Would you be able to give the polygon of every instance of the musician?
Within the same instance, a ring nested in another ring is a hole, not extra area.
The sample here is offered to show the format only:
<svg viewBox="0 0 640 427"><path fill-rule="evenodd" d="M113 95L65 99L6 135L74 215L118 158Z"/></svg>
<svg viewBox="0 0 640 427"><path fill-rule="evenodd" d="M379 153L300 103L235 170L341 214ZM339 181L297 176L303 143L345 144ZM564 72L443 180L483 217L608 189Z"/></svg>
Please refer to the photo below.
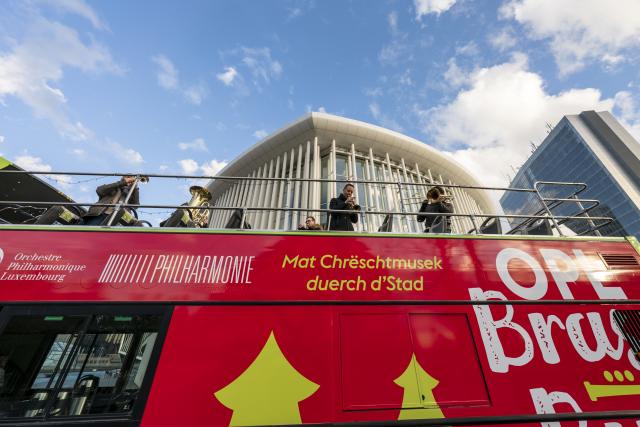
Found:
<svg viewBox="0 0 640 427"><path fill-rule="evenodd" d="M453 213L453 206L448 200L442 187L436 186L427 191L427 199L423 201L417 216L417 221L426 223L424 232L430 232L438 226L444 221L442 232L447 233L451 233L451 217L447 215L440 216L432 215L421 215L421 213L441 213L445 214L449 213Z"/></svg>
<svg viewBox="0 0 640 427"><path fill-rule="evenodd" d="M117 204L125 201L133 185L136 180L136 176L124 176L122 179L114 183L102 185L96 188L96 192L99 197L98 204ZM92 205L84 216L82 221L86 225L101 225L106 224L108 218L116 208L112 206L109 207ZM134 205L139 205L139 189L137 185L128 200L127 204ZM118 223L119 219L129 211L123 207L118 214L118 218L115 219L114 223Z"/></svg>
<svg viewBox="0 0 640 427"><path fill-rule="evenodd" d="M356 202L353 194L355 189L353 184L347 183L344 187L342 193L337 197L331 199L329 209L334 210L347 210L353 212L331 212L329 222L329 230L334 231L354 231L353 224L358 222L358 212L361 208Z"/></svg>
<svg viewBox="0 0 640 427"><path fill-rule="evenodd" d="M197 207L208 207L212 196L210 192L204 188L199 186L192 186L189 190L192 196L190 202L181 205L186 207L175 210L170 217L160 223L160 227L176 227L199 228L207 228L211 211L207 209L197 209Z"/></svg>
<svg viewBox="0 0 640 427"><path fill-rule="evenodd" d="M113 213L115 207L99 206L92 205L86 214L81 218L76 215L66 208L62 206L53 206L37 219L35 224L52 224L56 221L71 224L100 225L106 224L109 216ZM136 180L136 176L126 176L114 183L102 185L96 188L96 192L99 198L98 204L116 204L125 201L133 185ZM137 185L128 201L129 205L139 205L139 190ZM113 223L118 224L123 217L132 218L128 209L122 207ZM138 222L134 219L130 219L128 225L138 225Z"/></svg>

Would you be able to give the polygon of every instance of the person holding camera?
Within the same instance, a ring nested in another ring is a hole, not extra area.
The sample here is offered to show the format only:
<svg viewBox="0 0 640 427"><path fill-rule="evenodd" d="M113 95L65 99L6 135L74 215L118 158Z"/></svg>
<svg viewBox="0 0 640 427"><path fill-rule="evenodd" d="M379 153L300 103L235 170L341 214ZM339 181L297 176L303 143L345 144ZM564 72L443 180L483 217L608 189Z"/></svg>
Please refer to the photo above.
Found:
<svg viewBox="0 0 640 427"><path fill-rule="evenodd" d="M329 230L334 231L354 231L353 224L358 222L358 212L361 208L356 202L353 194L355 188L353 184L349 183L344 186L342 193L337 197L331 199L329 208L330 210L347 211L354 211L352 212L330 212L329 226Z"/></svg>
<svg viewBox="0 0 640 427"><path fill-rule="evenodd" d="M437 186L430 189L427 193L427 199L423 201L417 216L417 221L426 223L424 233L433 232L451 233L451 217L447 215L440 216L434 215L423 215L423 213L435 214L436 213L448 214L453 213L453 206L448 200L442 187Z"/></svg>

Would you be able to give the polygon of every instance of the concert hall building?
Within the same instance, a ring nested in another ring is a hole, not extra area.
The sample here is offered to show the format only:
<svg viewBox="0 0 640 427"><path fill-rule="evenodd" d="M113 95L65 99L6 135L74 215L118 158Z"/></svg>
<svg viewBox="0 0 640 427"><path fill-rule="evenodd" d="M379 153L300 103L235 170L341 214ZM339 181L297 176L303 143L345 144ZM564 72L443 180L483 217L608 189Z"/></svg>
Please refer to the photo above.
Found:
<svg viewBox="0 0 640 427"><path fill-rule="evenodd" d="M248 210L245 219L251 228L271 230L295 230L308 214L313 215L326 227L328 213L314 210L328 209L330 199L341 193L344 183L354 181L369 181L356 184L355 197L362 209L356 231L376 232L387 220L386 231L401 232L419 232L422 228L414 216L388 215L381 213L390 211L416 213L430 186L417 184L452 184L472 186L483 186L481 182L451 157L417 140L387 129L366 123L329 114L313 112L261 140L225 167L218 175L232 177L249 177L255 179L238 182L216 179L207 186L212 195L212 206L266 208L262 211ZM455 213L495 214L502 211L498 203L487 191L475 189L449 188L448 192L452 197ZM215 210L211 222L212 227L226 227L233 214L232 210ZM453 217L452 232L462 233L474 228L468 217ZM275 208L296 208L300 211L270 210ZM287 181L287 179L322 180L327 181ZM269 180L265 178L279 178L284 180Z"/></svg>

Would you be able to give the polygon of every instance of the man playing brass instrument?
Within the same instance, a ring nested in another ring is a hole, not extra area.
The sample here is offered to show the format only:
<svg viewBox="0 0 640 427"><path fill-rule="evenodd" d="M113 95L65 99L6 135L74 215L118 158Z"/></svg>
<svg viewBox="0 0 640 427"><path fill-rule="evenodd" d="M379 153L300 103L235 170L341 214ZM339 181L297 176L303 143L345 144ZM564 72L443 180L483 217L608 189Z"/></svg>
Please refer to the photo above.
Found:
<svg viewBox="0 0 640 427"><path fill-rule="evenodd" d="M166 220L160 223L160 227L177 227L200 228L207 228L210 215L210 210L196 207L204 207L209 206L209 202L212 196L209 191L202 187L198 186L192 186L189 191L192 195L190 202L183 205L188 207L178 209Z"/></svg>
<svg viewBox="0 0 640 427"><path fill-rule="evenodd" d="M99 198L97 204L91 206L86 214L81 218L74 214L68 209L62 206L53 206L37 219L36 224L52 224L57 221L66 223L92 225L103 225L107 223L109 217L117 207L111 206L96 206L99 205L114 205L125 202L129 205L139 205L139 190L137 185L133 186L137 182L148 182L148 177L138 177L131 175L124 176L118 181L113 183L102 185L96 188L96 192ZM138 221L134 217L127 208L120 208L117 213L114 224L122 223L124 225L138 225Z"/></svg>

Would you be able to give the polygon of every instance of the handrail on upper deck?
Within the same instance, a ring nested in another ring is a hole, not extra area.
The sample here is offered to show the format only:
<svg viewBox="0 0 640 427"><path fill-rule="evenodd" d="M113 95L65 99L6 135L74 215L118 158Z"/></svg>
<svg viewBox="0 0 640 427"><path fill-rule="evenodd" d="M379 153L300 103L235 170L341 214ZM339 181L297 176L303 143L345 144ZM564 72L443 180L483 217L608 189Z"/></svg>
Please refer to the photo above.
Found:
<svg viewBox="0 0 640 427"><path fill-rule="evenodd" d="M401 181L388 181L300 178L277 178L159 174L106 173L88 172L58 172L7 170L0 170L0 173L16 174L113 177L136 176L135 186L141 178L194 179L204 179L237 182L284 182L289 188L293 182L345 184L346 183L396 187L399 195L399 209L383 211L364 204L358 214L363 218L374 215L398 216L406 222L408 216L414 216L418 213L407 208L415 204L414 197L407 197L402 193L408 188L427 188L437 186L447 189L458 189L528 193L536 197L543 207L532 215L500 214L487 214L479 212L455 212L445 215L454 218L468 218L473 227L469 232L484 234L477 221L483 218L487 220L493 217L495 221L521 219L524 220L508 232L512 234L525 231L526 226L541 221L551 221L552 227L560 236L564 235L561 225L571 221L584 221L590 226L579 235L595 232L614 221L613 218L604 216L590 216L589 212L599 205L599 201L592 199L581 199L577 196L588 188L585 183L568 183L548 181L539 181L534 184L534 188L517 188L436 183L420 183ZM77 207L90 206L113 207L114 211L105 227L111 227L120 209L133 209L139 207L150 209L185 209L207 210L211 219L213 211L241 211L240 229L244 226L247 215L253 212L285 212L285 216L291 213L324 213L328 215L338 213L354 213L354 211L343 211L318 208L303 208L289 207L286 199L284 207L246 206L199 206L192 208L181 205L132 205L128 203L132 190L124 203L103 204L95 203L60 202L56 203L25 200L10 200L0 201L0 205L7 205L0 212L5 209L41 208L54 206ZM574 186L579 188L566 198L555 198L543 197L540 191L540 185ZM554 215L553 210L565 203L576 203L581 210L575 215ZM440 213L425 213L419 215L427 217L444 215ZM582 203L588 204L586 209Z"/></svg>

